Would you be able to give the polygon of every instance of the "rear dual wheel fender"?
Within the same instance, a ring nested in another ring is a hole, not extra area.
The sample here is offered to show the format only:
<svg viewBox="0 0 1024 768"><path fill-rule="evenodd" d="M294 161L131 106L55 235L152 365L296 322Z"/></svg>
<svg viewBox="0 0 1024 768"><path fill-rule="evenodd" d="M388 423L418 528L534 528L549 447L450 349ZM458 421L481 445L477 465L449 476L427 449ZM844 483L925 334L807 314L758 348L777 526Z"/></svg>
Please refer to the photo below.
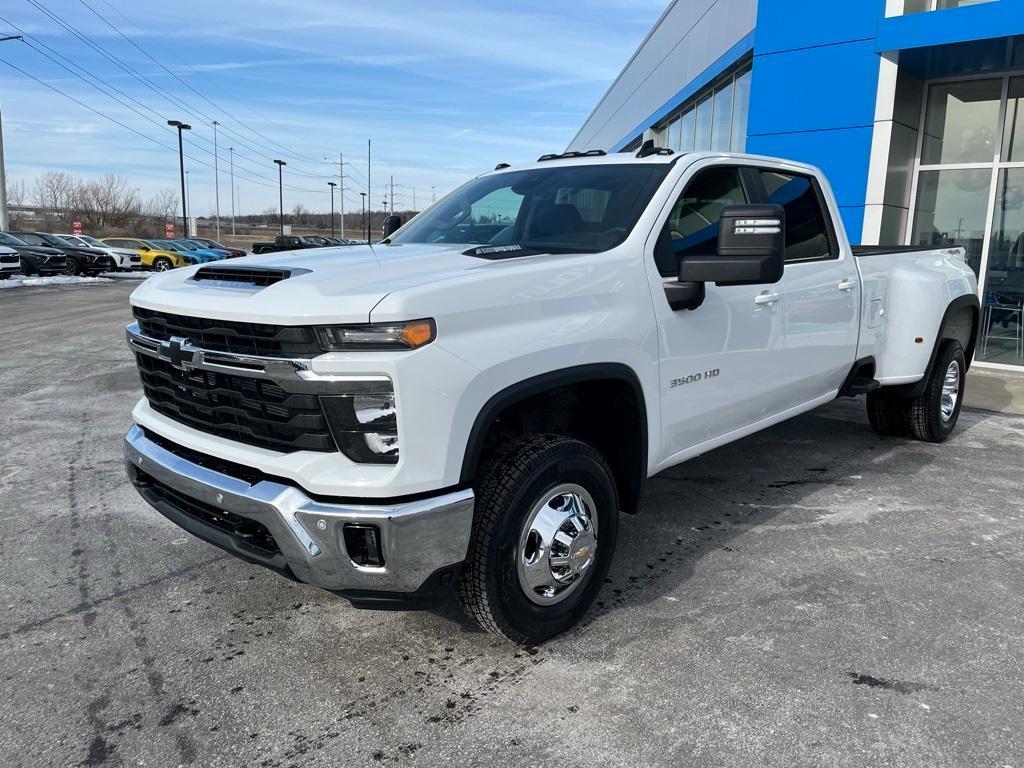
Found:
<svg viewBox="0 0 1024 768"><path fill-rule="evenodd" d="M457 589L463 608L486 630L520 644L538 644L568 629L582 618L600 590L611 562L617 537L618 500L612 472L602 454L584 442L556 435L529 436L506 445L482 465L477 483L472 538Z"/></svg>

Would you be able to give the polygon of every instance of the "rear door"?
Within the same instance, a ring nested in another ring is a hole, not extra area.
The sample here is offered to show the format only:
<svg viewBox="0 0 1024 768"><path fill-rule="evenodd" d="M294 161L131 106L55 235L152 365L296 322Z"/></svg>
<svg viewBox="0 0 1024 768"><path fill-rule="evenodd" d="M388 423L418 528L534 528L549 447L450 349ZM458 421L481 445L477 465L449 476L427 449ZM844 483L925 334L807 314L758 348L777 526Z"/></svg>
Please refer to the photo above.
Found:
<svg viewBox="0 0 1024 768"><path fill-rule="evenodd" d="M785 396L773 374L782 345L782 285L728 286L706 285L706 299L698 309L672 311L665 296L662 283L677 280L679 260L690 254L716 253L719 218L725 206L754 202L751 172L735 165L709 164L695 173L677 195L661 234L661 244L654 246L652 257L662 284L652 281L661 348L663 444L664 461L702 443L745 428L782 410Z"/></svg>
<svg viewBox="0 0 1024 768"><path fill-rule="evenodd" d="M758 174L763 202L781 205L786 210L786 264L783 281L783 352L778 364L772 367L785 381L795 406L834 395L848 374L855 359L858 340L860 298L860 282L853 256L844 238L839 238L833 223L833 211L816 179L812 175L760 167Z"/></svg>

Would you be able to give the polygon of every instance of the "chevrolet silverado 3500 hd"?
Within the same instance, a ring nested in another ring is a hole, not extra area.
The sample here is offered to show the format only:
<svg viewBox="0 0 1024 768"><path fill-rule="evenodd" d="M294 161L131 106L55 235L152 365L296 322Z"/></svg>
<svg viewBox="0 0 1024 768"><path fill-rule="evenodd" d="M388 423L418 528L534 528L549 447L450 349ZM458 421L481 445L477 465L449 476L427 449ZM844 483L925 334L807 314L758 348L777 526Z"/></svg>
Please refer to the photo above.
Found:
<svg viewBox="0 0 1024 768"><path fill-rule="evenodd" d="M180 527L248 561L337 593L361 608L426 607L453 585L466 610L486 629L520 643L542 642L580 619L601 588L615 548L618 514L636 510L646 478L687 459L840 397L866 393L868 417L877 432L939 443L951 433L958 417L978 326L977 283L960 249L850 248L829 183L814 167L763 157L644 149L633 154L569 153L483 174L445 197L377 245L287 252L177 270L149 278L131 297L135 321L126 331L144 387L125 446L128 476L145 500Z"/></svg>

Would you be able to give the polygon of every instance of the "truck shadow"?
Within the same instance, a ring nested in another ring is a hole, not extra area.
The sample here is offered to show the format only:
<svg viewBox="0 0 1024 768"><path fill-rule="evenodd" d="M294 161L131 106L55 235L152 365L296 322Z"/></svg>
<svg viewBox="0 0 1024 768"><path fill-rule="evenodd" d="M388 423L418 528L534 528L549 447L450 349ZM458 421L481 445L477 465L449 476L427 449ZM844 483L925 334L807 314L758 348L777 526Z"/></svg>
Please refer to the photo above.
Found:
<svg viewBox="0 0 1024 768"><path fill-rule="evenodd" d="M859 494L877 493L877 477L884 472L911 476L933 460L933 452L943 447L875 435L867 422L862 399L839 401L698 457L657 475L649 481L638 514L622 516L614 561L603 588L590 612L568 636L581 632L608 613L670 596L691 579L701 559L712 552L740 553L744 547L735 541L752 530L767 527L782 513L797 512L787 523L814 525L827 515L831 521L850 513ZM432 612L469 632L478 631L452 601ZM978 412L964 412L954 441L989 416Z"/></svg>

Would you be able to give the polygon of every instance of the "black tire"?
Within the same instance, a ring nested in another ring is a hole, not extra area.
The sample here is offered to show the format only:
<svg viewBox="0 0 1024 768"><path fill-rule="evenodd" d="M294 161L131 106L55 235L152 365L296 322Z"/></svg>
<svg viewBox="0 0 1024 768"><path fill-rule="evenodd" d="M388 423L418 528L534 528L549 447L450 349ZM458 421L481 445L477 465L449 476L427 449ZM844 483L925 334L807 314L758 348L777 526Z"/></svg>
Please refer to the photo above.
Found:
<svg viewBox="0 0 1024 768"><path fill-rule="evenodd" d="M158 257L152 261L152 270L158 272L167 271L173 268L173 264L170 259L163 257Z"/></svg>
<svg viewBox="0 0 1024 768"><path fill-rule="evenodd" d="M458 587L459 602L483 629L520 644L538 644L570 628L585 614L601 588L612 559L617 536L618 498L612 473L603 455L585 443L556 435L536 435L510 443L483 464L475 487L477 491L472 536ZM593 499L600 542L590 567L578 578L582 580L576 589L554 605L538 605L529 598L520 583L516 560L520 536L531 510L544 501L543 495L568 482L583 488Z"/></svg>
<svg viewBox="0 0 1024 768"><path fill-rule="evenodd" d="M66 266L63 273L70 276L77 276L83 273L82 267L78 261L69 257L66 261Z"/></svg>
<svg viewBox="0 0 1024 768"><path fill-rule="evenodd" d="M946 340L942 344L922 394L909 402L908 425L911 436L916 440L937 443L945 441L954 430L961 410L965 389L967 365L963 348L957 340ZM944 392L948 372L952 372L956 368L956 393L950 400Z"/></svg>
<svg viewBox="0 0 1024 768"><path fill-rule="evenodd" d="M894 437L906 437L909 433L908 415L909 407L908 399L896 396L884 389L868 392L866 400L868 418L872 427L879 435Z"/></svg>

